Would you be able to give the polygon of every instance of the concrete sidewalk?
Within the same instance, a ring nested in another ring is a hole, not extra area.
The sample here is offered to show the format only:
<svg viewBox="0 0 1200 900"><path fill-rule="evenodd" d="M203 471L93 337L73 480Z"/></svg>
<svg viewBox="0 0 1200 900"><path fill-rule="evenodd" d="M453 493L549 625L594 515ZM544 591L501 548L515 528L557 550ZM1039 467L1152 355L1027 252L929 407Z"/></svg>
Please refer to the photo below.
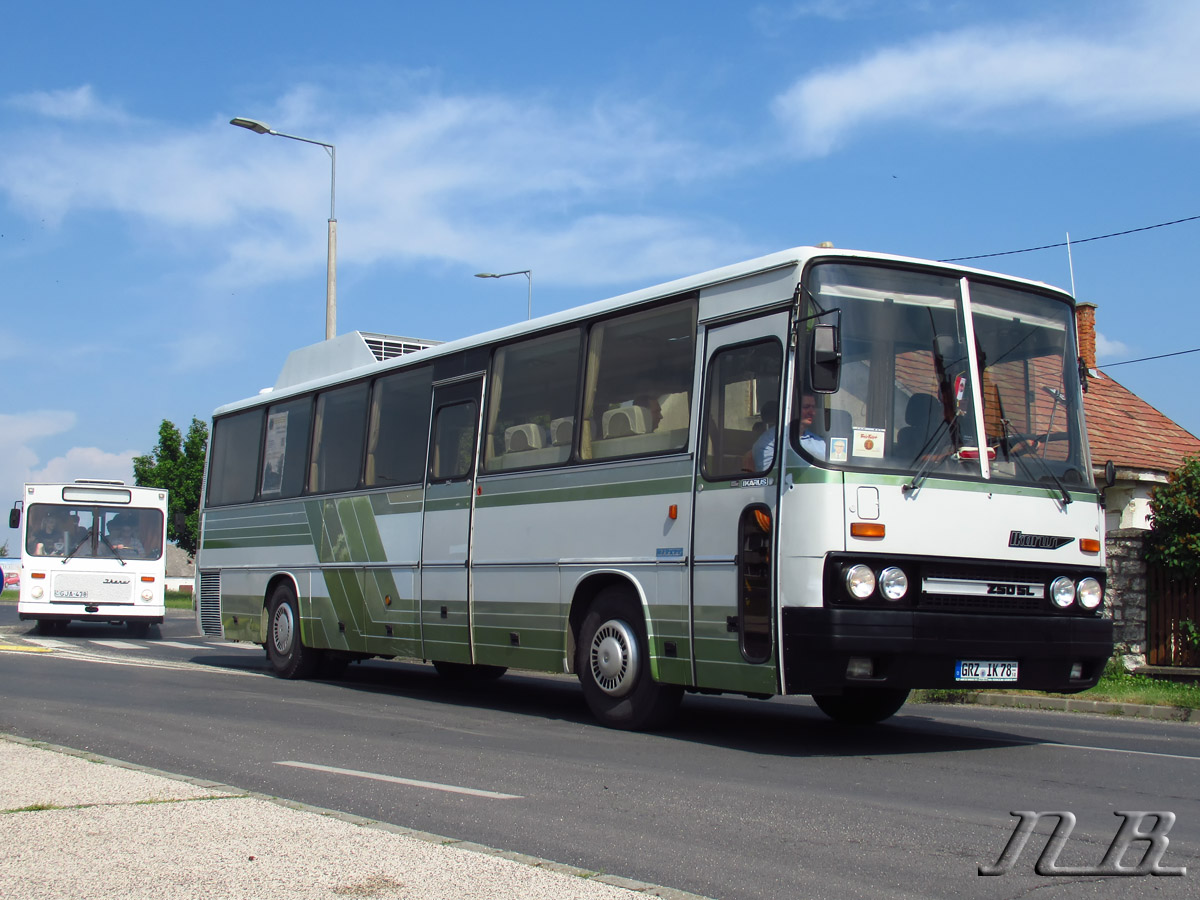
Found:
<svg viewBox="0 0 1200 900"><path fill-rule="evenodd" d="M247 792L221 784L176 776L81 752L0 734L0 897L28 900L91 898L152 898L156 900L253 900L343 900L347 898L422 900L576 900L633 900L642 896L695 900L695 895L596 873Z"/></svg>

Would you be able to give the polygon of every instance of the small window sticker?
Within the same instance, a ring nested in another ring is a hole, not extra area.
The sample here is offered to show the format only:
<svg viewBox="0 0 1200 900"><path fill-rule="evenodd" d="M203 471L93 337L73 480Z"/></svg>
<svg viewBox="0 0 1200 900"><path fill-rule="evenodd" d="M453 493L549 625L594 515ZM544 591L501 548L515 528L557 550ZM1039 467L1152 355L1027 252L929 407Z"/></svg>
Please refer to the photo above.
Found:
<svg viewBox="0 0 1200 900"><path fill-rule="evenodd" d="M884 455L885 433L883 429L855 428L854 433L853 455L857 457L882 459Z"/></svg>
<svg viewBox="0 0 1200 900"><path fill-rule="evenodd" d="M829 461L837 463L845 463L848 459L848 455L849 439L844 437L835 437L830 439L830 448Z"/></svg>

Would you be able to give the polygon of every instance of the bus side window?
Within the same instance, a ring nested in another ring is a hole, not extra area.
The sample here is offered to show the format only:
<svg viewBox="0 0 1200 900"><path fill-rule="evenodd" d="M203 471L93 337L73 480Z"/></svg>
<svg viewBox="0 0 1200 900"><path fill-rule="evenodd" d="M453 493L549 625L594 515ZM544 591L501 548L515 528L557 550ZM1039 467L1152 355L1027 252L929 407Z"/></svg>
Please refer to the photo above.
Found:
<svg viewBox="0 0 1200 900"><path fill-rule="evenodd" d="M485 470L490 471L560 464L570 458L579 369L580 331L573 329L563 333L538 338L498 349L494 357L485 446Z"/></svg>
<svg viewBox="0 0 1200 900"><path fill-rule="evenodd" d="M690 300L597 323L590 331L580 454L586 460L686 450L691 416L690 397L694 367L696 304Z"/></svg>
<svg viewBox="0 0 1200 900"><path fill-rule="evenodd" d="M261 494L264 498L286 498L299 496L304 488L313 403L311 395L270 406L267 412L267 430L263 460Z"/></svg>
<svg viewBox="0 0 1200 900"><path fill-rule="evenodd" d="M207 506L217 506L248 502L254 499L264 414L260 408L219 418L214 423L207 488Z"/></svg>
<svg viewBox="0 0 1200 900"><path fill-rule="evenodd" d="M367 452L364 482L367 486L379 486L420 483L424 478L430 417L432 369L427 366L413 370L405 370L379 378L373 386L367 435Z"/></svg>
<svg viewBox="0 0 1200 900"><path fill-rule="evenodd" d="M368 385L365 381L348 387L324 392L318 396L313 431L313 452L310 467L308 490L312 492L330 492L351 490L358 486L363 447Z"/></svg>

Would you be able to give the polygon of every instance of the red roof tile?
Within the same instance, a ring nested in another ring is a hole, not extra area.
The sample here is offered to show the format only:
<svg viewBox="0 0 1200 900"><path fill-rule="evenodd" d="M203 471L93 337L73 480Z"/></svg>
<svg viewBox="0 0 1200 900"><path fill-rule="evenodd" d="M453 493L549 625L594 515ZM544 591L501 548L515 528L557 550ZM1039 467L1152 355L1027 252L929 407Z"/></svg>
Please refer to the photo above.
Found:
<svg viewBox="0 0 1200 900"><path fill-rule="evenodd" d="M1200 456L1200 440L1107 375L1102 372L1088 377L1088 391L1084 395L1084 405L1093 466L1102 466L1109 458L1119 467L1168 473L1179 467L1187 456Z"/></svg>

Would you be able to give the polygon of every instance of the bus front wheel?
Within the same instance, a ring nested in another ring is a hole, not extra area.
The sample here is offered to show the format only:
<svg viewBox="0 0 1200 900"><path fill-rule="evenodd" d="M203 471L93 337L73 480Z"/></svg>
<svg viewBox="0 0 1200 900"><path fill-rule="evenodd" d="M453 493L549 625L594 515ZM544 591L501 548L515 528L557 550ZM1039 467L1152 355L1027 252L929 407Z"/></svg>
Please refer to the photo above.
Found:
<svg viewBox="0 0 1200 900"><path fill-rule="evenodd" d="M606 726L627 730L652 729L665 723L676 712L682 696L682 686L657 683L651 674L646 630L640 608L624 589L609 587L599 594L582 622L578 644L576 668L587 703L598 720Z"/></svg>
<svg viewBox="0 0 1200 900"><path fill-rule="evenodd" d="M271 594L268 604L268 633L266 637L267 654L273 668L280 677L291 679L307 677L313 673L318 662L318 652L304 645L301 638L298 604L295 594L290 585L285 583L277 586Z"/></svg>
<svg viewBox="0 0 1200 900"><path fill-rule="evenodd" d="M866 688L847 688L844 693L837 695L814 695L813 698L817 705L825 714L838 723L854 725L875 724L892 716L901 708L908 698L909 693L908 689Z"/></svg>

